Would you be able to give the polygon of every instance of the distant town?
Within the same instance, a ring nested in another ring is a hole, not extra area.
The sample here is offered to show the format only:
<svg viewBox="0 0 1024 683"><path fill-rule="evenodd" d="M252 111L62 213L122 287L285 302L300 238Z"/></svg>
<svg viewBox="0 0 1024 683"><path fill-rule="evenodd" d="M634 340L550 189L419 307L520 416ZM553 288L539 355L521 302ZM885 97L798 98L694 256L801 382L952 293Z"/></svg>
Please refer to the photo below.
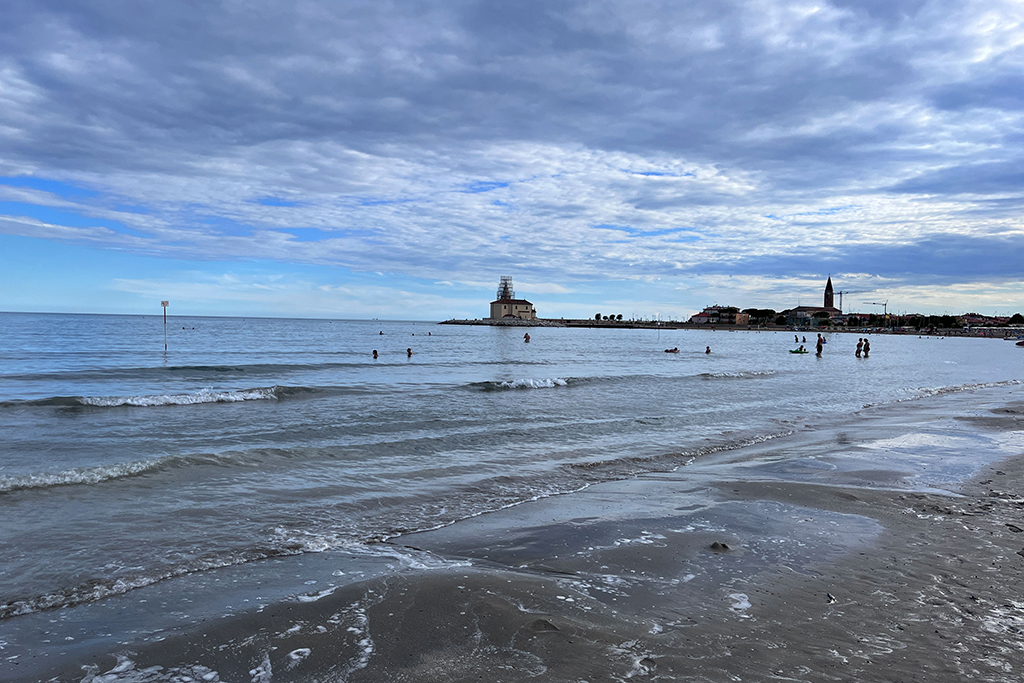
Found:
<svg viewBox="0 0 1024 683"><path fill-rule="evenodd" d="M501 276L495 298L491 303L488 318L472 320L448 320L442 324L485 325L595 327L640 327L758 329L799 328L803 329L862 330L868 329L893 333L966 334L1005 336L1019 332L1017 328L1024 327L1024 315L1018 312L1010 316L987 316L975 313L936 316L917 313L889 313L888 301L869 303L882 310L870 312L842 312L842 295L856 292L835 292L830 275L825 283L821 306L799 305L790 309L752 308L712 304L685 321L653 319L626 319L619 313L598 313L587 319L540 318L532 302L516 297L511 276ZM835 299L838 294L840 307L835 307Z"/></svg>

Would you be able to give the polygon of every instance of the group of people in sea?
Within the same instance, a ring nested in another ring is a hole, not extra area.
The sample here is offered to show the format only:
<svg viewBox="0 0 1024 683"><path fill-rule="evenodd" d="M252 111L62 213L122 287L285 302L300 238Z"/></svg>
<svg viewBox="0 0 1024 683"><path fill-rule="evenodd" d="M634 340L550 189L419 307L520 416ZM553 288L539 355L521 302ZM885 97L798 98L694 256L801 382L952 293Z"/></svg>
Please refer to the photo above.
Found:
<svg viewBox="0 0 1024 683"><path fill-rule="evenodd" d="M794 335L794 341L801 344L797 349L791 350L791 353L803 354L808 353L803 344L807 342L806 336L801 339L798 335ZM824 345L827 343L827 339L819 333L817 336L816 345L816 356L821 357Z"/></svg>
<svg viewBox="0 0 1024 683"><path fill-rule="evenodd" d="M870 341L866 338L858 338L855 354L858 359L862 357L867 358L870 352ZM801 339L799 335L794 335L794 341L800 344L798 348L790 351L790 353L799 354L809 353L802 344L807 342L806 336ZM815 345L817 357L821 357L824 345L829 342L823 335L818 333Z"/></svg>
<svg viewBox="0 0 1024 683"><path fill-rule="evenodd" d="M866 338L858 338L855 355L859 358L868 358L870 351L870 341ZM790 353L799 354L804 354L809 353L804 346L807 341L806 335L802 338L798 335L794 335L794 341L800 344L798 348L790 351ZM818 333L816 341L816 356L821 358L824 346L828 341L822 334ZM679 347L663 349L665 353L680 353ZM529 343L531 339L529 333L524 333L524 342ZM411 347L406 349L407 357L411 358L413 352ZM375 348L372 352L372 357L378 360L379 354ZM711 355L711 347L707 345L704 354ZM378 334L383 335L382 331Z"/></svg>

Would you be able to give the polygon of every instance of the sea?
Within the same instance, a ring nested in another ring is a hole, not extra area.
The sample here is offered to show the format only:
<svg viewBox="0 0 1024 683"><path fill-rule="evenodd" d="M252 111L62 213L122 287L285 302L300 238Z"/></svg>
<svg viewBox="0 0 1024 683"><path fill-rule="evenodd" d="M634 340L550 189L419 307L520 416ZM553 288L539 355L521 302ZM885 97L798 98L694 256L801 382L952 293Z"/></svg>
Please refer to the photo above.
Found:
<svg viewBox="0 0 1024 683"><path fill-rule="evenodd" d="M785 437L796 430L846 419L871 406L893 410L938 396L964 394L988 387L1018 388L1024 380L1024 349L998 339L830 332L821 358L813 354L815 332L458 326L425 322L168 316L87 315L0 313L0 669L0 678L18 679L21 664L33 657L74 657L77 651L155 638L203 619L323 589L271 568L287 557L314 561L324 553L344 553L352 567L333 575L361 577L433 560L385 542L605 482L676 469L709 456ZM101 610L138 609L141 595L162 594L165 603L126 626L95 627ZM257 592L232 592L231 581L261 575ZM870 337L871 356L858 359L853 351L860 336ZM810 355L789 353L806 337ZM166 605L188 594L189 609Z"/></svg>

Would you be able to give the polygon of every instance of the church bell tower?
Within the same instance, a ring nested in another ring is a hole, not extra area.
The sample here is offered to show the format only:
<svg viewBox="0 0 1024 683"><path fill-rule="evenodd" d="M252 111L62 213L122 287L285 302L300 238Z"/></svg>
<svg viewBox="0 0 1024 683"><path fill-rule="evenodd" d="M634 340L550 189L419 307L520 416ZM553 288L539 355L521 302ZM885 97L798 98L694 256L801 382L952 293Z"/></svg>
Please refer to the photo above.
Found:
<svg viewBox="0 0 1024 683"><path fill-rule="evenodd" d="M834 301L833 286L829 275L825 288L824 293L824 308L834 308Z"/></svg>

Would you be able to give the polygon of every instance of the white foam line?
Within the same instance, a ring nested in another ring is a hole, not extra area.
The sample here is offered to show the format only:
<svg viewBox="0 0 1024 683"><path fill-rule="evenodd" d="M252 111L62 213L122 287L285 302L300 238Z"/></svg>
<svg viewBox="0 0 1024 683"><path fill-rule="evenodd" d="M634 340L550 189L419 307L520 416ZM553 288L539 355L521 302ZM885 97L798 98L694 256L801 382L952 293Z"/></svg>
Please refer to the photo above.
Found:
<svg viewBox="0 0 1024 683"><path fill-rule="evenodd" d="M924 387L907 390L915 392L913 396L875 403L869 403L862 405L864 409L893 404L912 401L987 388L1014 386L1024 384L1022 380L1015 379L995 382L983 383L977 383L930 388Z"/></svg>
<svg viewBox="0 0 1024 683"><path fill-rule="evenodd" d="M0 477L0 493L29 489L46 488L67 485L96 484L109 480L137 475L159 468L172 455L163 458L87 468L79 468L59 472Z"/></svg>
<svg viewBox="0 0 1024 683"><path fill-rule="evenodd" d="M500 382L497 386L504 389L532 389L562 387L567 386L568 382L564 379L560 378L554 378L552 379L520 379Z"/></svg>
<svg viewBox="0 0 1024 683"><path fill-rule="evenodd" d="M84 397L79 400L83 405L97 407L118 407L122 406L145 407L176 405L191 405L211 403L223 403L276 399L276 387L234 391L216 391L210 388L187 394L163 395L146 395L119 397Z"/></svg>

